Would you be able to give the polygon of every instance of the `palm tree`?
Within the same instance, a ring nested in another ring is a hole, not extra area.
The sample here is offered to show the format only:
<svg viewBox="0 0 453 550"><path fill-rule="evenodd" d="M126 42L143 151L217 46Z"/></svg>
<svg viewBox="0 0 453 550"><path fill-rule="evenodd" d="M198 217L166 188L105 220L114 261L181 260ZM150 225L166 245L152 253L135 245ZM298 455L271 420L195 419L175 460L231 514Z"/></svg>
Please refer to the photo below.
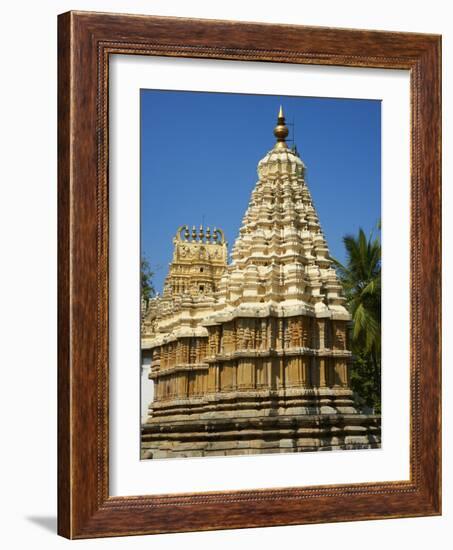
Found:
<svg viewBox="0 0 453 550"><path fill-rule="evenodd" d="M343 239L347 254L346 266L334 259L333 260L344 289L349 310L352 316L352 350L357 359L351 378L351 382L369 405L380 410L380 366L381 344L381 247L380 240L371 235L368 239L361 227L358 236L346 235Z"/></svg>

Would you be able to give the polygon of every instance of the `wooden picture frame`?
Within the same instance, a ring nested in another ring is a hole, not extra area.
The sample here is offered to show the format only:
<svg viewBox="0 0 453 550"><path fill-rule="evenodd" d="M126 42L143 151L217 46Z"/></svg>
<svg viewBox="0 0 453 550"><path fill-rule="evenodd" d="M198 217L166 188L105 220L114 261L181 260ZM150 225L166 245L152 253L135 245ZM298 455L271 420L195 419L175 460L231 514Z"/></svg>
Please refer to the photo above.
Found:
<svg viewBox="0 0 453 550"><path fill-rule="evenodd" d="M441 385L440 368L441 346L440 317L441 293L441 134L440 125L441 93L440 74L441 38L436 35L324 28L81 12L70 12L59 16L58 137L58 252L59 256L58 365L58 533L69 538L80 538L251 527L436 515L441 514ZM108 112L109 58L111 54L202 58L410 70L411 104L411 231L410 418L410 480L343 485L125 497L109 497L108 443L109 439L108 243L109 198L108 177Z"/></svg>

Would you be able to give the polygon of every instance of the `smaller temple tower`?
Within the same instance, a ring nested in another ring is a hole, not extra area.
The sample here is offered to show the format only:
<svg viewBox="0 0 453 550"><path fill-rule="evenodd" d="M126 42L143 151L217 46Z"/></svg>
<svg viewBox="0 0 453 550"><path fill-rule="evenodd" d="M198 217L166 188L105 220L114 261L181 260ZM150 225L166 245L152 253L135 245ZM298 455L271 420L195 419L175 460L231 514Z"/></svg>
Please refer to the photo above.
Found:
<svg viewBox="0 0 453 550"><path fill-rule="evenodd" d="M222 230L215 227L212 231L208 226L205 230L201 224L198 231L194 225L191 230L185 225L179 228L173 240L174 248L173 257L164 286L163 295L165 299L170 299L183 294L187 294L191 296L211 296L216 290L221 277L224 272L227 261L227 244Z"/></svg>
<svg viewBox="0 0 453 550"><path fill-rule="evenodd" d="M165 282L162 295L154 297L147 306L142 318L142 354L144 358L148 357L151 342L172 340L178 337L207 337L207 329L201 325L202 320L211 313L220 280L225 272L228 256L227 242L221 229L200 226L198 230L194 225L191 230L187 224L179 227L173 240L174 247L173 256Z"/></svg>

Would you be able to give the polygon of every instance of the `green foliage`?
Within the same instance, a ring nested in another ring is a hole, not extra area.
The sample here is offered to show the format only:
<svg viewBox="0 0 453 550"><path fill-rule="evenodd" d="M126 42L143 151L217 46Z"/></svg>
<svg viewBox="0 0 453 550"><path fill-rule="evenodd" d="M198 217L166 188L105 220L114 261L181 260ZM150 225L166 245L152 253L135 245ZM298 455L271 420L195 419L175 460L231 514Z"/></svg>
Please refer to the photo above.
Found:
<svg viewBox="0 0 453 550"><path fill-rule="evenodd" d="M353 344L354 362L351 371L351 386L356 395L359 406L371 409L377 414L381 414L381 367L380 358L376 360L368 354L361 352L357 352Z"/></svg>
<svg viewBox="0 0 453 550"><path fill-rule="evenodd" d="M155 291L154 287L152 283L152 278L154 274L152 271L148 260L142 257L141 262L141 295L143 300L148 303L151 298L155 295Z"/></svg>
<svg viewBox="0 0 453 550"><path fill-rule="evenodd" d="M381 409L381 259L381 247L380 240L371 235L368 239L361 228L357 236L346 235L343 240L347 254L347 261L345 266L336 260L333 260L344 289L348 308L352 316L352 324L350 337L354 361L351 373L351 382L352 388L358 395L362 404L373 409L379 414Z"/></svg>

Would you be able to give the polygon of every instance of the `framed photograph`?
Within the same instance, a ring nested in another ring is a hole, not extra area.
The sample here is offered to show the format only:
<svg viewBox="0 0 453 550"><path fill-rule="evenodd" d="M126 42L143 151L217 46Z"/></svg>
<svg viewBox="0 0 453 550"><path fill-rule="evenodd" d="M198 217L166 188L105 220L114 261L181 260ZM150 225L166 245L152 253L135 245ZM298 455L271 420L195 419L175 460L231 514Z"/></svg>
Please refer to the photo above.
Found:
<svg viewBox="0 0 453 550"><path fill-rule="evenodd" d="M79 538L435 515L441 514L440 245L440 55L441 37L432 35L80 12L59 15L59 387L59 533L68 538Z"/></svg>

